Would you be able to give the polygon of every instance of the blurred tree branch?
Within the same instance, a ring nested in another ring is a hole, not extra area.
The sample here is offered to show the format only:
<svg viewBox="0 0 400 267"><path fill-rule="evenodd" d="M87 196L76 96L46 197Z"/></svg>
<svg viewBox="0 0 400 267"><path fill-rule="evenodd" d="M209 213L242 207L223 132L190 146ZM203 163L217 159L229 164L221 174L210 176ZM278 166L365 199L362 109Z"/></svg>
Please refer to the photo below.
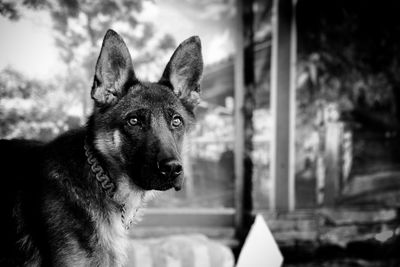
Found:
<svg viewBox="0 0 400 267"><path fill-rule="evenodd" d="M21 17L20 10L19 10L21 5L28 7L26 8L35 9L40 9L45 7L49 5L49 2L46 0L30 0L16 1L12 1L0 0L0 16L3 16L11 20L17 20Z"/></svg>
<svg viewBox="0 0 400 267"><path fill-rule="evenodd" d="M88 91L91 85L94 69L102 39L106 31L110 28L116 28L123 37L129 47L134 47L136 52L142 56L135 59L134 64L136 69L143 65L148 65L158 60L162 55L167 54L176 46L174 38L168 34L161 35L156 32L151 23L138 21L137 16L143 9L143 0L106 0L102 1L76 0L58 0L54 1L46 0L25 0L18 2L0 0L0 15L12 20L18 20L21 16L20 8L40 9L49 11L55 32L55 43L59 50L61 58L68 67L67 79L64 85L64 89L79 92L83 105L83 114L87 114L88 106Z"/></svg>
<svg viewBox="0 0 400 267"><path fill-rule="evenodd" d="M69 110L74 103L74 100L70 93L64 91L55 83L44 82L26 77L17 71L9 68L0 71L0 138L29 138L45 140L49 140L59 133L73 127L77 126L79 119L70 114Z"/></svg>

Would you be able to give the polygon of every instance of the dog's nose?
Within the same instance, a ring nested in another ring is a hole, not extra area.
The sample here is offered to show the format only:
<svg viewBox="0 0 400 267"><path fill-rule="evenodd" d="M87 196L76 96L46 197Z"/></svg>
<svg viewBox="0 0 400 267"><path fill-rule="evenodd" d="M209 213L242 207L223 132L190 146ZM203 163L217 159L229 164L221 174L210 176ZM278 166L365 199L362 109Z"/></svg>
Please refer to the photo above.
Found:
<svg viewBox="0 0 400 267"><path fill-rule="evenodd" d="M161 161L159 164L159 170L162 175L166 177L174 179L175 178L182 174L183 170L182 166L179 161L175 160L164 160L166 161Z"/></svg>

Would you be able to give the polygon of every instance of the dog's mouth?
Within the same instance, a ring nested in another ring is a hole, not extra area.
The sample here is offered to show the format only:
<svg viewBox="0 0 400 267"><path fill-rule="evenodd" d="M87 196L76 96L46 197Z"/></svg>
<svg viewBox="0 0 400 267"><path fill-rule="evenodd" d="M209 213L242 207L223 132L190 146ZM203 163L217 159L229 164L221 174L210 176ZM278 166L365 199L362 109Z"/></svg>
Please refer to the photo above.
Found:
<svg viewBox="0 0 400 267"><path fill-rule="evenodd" d="M170 185L159 185L161 186L157 186L152 189L153 190L162 191L166 191L173 188L176 190L174 191L180 191L181 189L181 187L180 186Z"/></svg>
<svg viewBox="0 0 400 267"><path fill-rule="evenodd" d="M184 179L183 175L179 175L181 176L177 177L173 180L165 182L156 182L150 186L153 190L164 191L174 188L176 190L174 191L179 191L182 189L184 181ZM166 179L164 178L166 177L159 177L160 181L162 178Z"/></svg>
<svg viewBox="0 0 400 267"><path fill-rule="evenodd" d="M175 191L179 191L183 188L184 182L184 177L183 173L177 177L173 179L167 179L163 176L159 174L148 176L143 176L149 178L146 180L134 180L133 182L145 190L167 191L173 188Z"/></svg>

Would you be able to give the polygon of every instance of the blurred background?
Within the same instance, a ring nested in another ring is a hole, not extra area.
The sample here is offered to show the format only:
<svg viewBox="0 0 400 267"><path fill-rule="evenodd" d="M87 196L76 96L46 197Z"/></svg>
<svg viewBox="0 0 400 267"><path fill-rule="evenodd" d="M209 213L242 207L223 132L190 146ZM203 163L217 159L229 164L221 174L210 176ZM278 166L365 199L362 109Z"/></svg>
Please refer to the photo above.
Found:
<svg viewBox="0 0 400 267"><path fill-rule="evenodd" d="M21 138L49 140L70 129L83 126L92 108L90 93L95 65L105 31L111 27L122 36L130 49L136 73L141 80L157 81L177 45L191 35L199 35L202 41L205 67L202 83L202 101L197 111L198 123L188 139L188 149L185 155L186 181L184 191L162 193L152 202L143 221L131 234L135 239L176 234L200 233L232 249L237 255L256 213L262 214L273 232L284 255L287 265L316 266L398 266L399 235L400 169L400 3L393 0L374 1L348 0L323 1L313 0L282 1L244 0L144 0L68 1L32 0L10 1L0 0L0 138ZM282 176L279 165L287 174Z"/></svg>

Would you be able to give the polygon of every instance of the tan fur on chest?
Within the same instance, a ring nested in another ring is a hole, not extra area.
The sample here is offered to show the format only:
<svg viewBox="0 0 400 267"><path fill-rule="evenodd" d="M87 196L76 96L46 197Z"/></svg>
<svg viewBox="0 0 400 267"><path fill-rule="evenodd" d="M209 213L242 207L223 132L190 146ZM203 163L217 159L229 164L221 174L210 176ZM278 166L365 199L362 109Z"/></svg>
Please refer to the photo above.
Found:
<svg viewBox="0 0 400 267"><path fill-rule="evenodd" d="M126 262L127 257L126 253L129 240L129 231L124 228L121 222L120 214L119 214L115 213L111 214L109 220L100 222L98 224L98 236L100 244L104 251L107 255L109 266L123 266Z"/></svg>
<svg viewBox="0 0 400 267"><path fill-rule="evenodd" d="M98 237L99 242L104 251L107 255L108 261L104 266L123 266L126 264L127 256L127 249L130 241L130 237L129 235L131 230L126 229L121 220L121 212L117 211L114 211L109 214L109 218L106 220L101 220L97 223ZM148 200L154 197L154 193L151 191L144 191L132 190L128 193L122 194L123 190L119 190L119 196L124 195L123 198L127 208L126 212L126 216L133 221L134 224L140 221L142 216L142 208Z"/></svg>

